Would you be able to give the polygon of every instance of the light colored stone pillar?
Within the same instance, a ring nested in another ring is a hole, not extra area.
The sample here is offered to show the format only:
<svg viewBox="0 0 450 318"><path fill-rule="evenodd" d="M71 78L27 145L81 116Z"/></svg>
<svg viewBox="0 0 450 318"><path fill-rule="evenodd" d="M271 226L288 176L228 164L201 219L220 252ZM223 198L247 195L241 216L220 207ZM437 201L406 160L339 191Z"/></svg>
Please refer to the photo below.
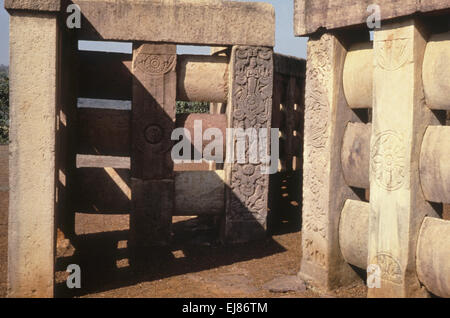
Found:
<svg viewBox="0 0 450 318"><path fill-rule="evenodd" d="M302 258L299 276L309 284L317 288L329 290L354 282L358 279L357 275L345 261L340 251L338 239L338 226L341 212L346 200L351 199L358 200L357 196L345 182L341 166L341 147L346 127L349 122L360 122L358 118L348 106L344 96L342 80L346 49L336 36L329 34L324 34L317 38L310 38L308 44L305 107L304 152L303 187L302 242Z"/></svg>
<svg viewBox="0 0 450 318"><path fill-rule="evenodd" d="M270 154L270 136L273 90L273 49L264 47L242 46L233 46L230 65L230 90L227 110L228 122L228 128L240 128L244 130L255 128L259 137L260 129L269 129L267 135L268 139L266 154ZM225 164L227 185L224 229L225 241L230 242L243 242L264 237L267 224L269 174L262 174L262 163L251 163L249 153L250 146L247 137L240 139L246 144L245 163L238 163L236 147L239 136L227 136L227 157L234 148L234 156L231 162ZM257 144L260 148L260 139Z"/></svg>
<svg viewBox="0 0 450 318"><path fill-rule="evenodd" d="M30 13L11 11L10 24L10 102L11 106L10 155L10 191L8 269L8 297L52 297L54 288L54 245L55 189L55 142L58 78L59 34L57 16L52 13Z"/></svg>
<svg viewBox="0 0 450 318"><path fill-rule="evenodd" d="M416 270L416 249L419 230L425 216L437 216L431 205L425 201L420 184L419 167L419 157L423 137L428 124L439 124L432 112L426 107L422 81L422 66L426 42L422 28L418 20L410 19L402 22L390 23L385 22L380 30L375 31L374 40L374 86L373 117L371 141L370 186L371 194L370 201L368 266L379 265L381 272L381 288L371 288L368 292L368 297L418 297L427 296L427 291L418 281Z"/></svg>

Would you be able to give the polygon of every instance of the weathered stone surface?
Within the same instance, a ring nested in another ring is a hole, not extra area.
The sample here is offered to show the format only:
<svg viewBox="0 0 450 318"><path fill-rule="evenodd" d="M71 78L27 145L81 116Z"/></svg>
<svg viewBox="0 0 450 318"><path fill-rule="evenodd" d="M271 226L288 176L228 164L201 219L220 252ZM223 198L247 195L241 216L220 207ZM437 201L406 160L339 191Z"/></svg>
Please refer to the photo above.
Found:
<svg viewBox="0 0 450 318"><path fill-rule="evenodd" d="M177 129L182 127L189 132L190 136L190 142L193 147L191 154L191 159L195 159L195 155L203 154L206 148L211 142L215 141L216 137L212 137L212 140L204 139L205 133L208 129L219 129L222 134L223 138L222 160L226 159L225 158L226 150L226 144L225 140L226 136L227 118L225 114L197 114L194 113L190 114L180 114L176 116L176 125ZM195 138L201 138L202 142L201 146L196 144L195 143ZM196 137L196 134L200 134L199 128L201 123L202 135ZM215 151L213 151L213 155L216 155ZM205 158L205 160L212 159L210 158ZM198 130L196 133L196 124Z"/></svg>
<svg viewBox="0 0 450 318"><path fill-rule="evenodd" d="M77 153L85 155L123 157L129 157L131 153L131 111L89 108L81 108L77 110ZM196 121L201 120L203 133L209 128L218 128L226 138L227 119L225 114L177 114L175 124L177 128L185 128L190 132L192 139L194 136L194 125ZM203 140L203 147L209 144L211 140ZM96 158L83 158L83 160L87 159L92 160ZM114 165L114 167L127 167ZM225 155L225 148L222 153Z"/></svg>
<svg viewBox="0 0 450 318"><path fill-rule="evenodd" d="M443 109L450 110L450 97L448 93L450 90L450 32L437 34L431 36L427 44L423 65L423 82L427 106L432 109Z"/></svg>
<svg viewBox="0 0 450 318"><path fill-rule="evenodd" d="M150 245L163 245L168 244L175 200L173 162L171 155L172 144L171 135L175 125L176 81L176 68L177 58L175 45L139 44L134 44L133 53L133 76L132 135L131 172L132 178L131 186L132 194L132 209L130 217L130 241L133 249Z"/></svg>
<svg viewBox="0 0 450 318"><path fill-rule="evenodd" d="M334 35L325 34L318 38L310 38L308 45L305 106L305 141L303 177L303 189L302 260L299 276L309 284L321 289L331 289L351 283L358 279L351 267L344 261L339 248L338 226L342 207L347 199L357 200L357 196L345 182L341 167L340 151L345 129L348 122L359 122L358 118L347 105L342 88L342 75L346 51L342 44Z"/></svg>
<svg viewBox="0 0 450 318"><path fill-rule="evenodd" d="M450 163L448 159L450 156L450 126L429 126L427 129L422 143L420 157L420 177L423 193L426 199L433 202L450 203Z"/></svg>
<svg viewBox="0 0 450 318"><path fill-rule="evenodd" d="M419 279L429 291L438 296L450 298L450 247L447 240L450 236L450 221L436 218L426 217L421 227L418 241L417 254L417 272Z"/></svg>
<svg viewBox="0 0 450 318"><path fill-rule="evenodd" d="M417 278L415 256L420 226L425 216L437 216L436 212L423 196L420 182L419 167L419 159L423 136L428 125L439 124L438 120L424 102L422 79L422 65L426 44L420 23L416 20L411 19L400 22L384 23L381 30L374 31L374 97L371 144L370 187L369 250L368 264L380 265L381 271L381 288L371 288L368 292L368 297L420 297L427 296L427 292L420 284Z"/></svg>
<svg viewBox="0 0 450 318"><path fill-rule="evenodd" d="M143 44L134 46L133 65L133 71L134 75L133 86L132 129L132 152L131 161L132 177L144 180L164 179L171 178L173 173L173 161L171 157L171 150L172 144L171 135L175 125L176 83L176 68L177 58L175 45L163 45Z"/></svg>
<svg viewBox="0 0 450 318"><path fill-rule="evenodd" d="M302 292L306 291L306 286L305 282L301 280L297 275L293 275L291 276L285 276L279 277L265 284L263 288L268 290L271 292L275 293L298 292Z"/></svg>
<svg viewBox="0 0 450 318"><path fill-rule="evenodd" d="M55 174L55 141L57 98L59 32L57 19L54 15L42 13L32 16L15 12L10 16L10 86L11 121L10 140L10 197L9 230L8 293L10 297L53 297L54 260Z"/></svg>
<svg viewBox="0 0 450 318"><path fill-rule="evenodd" d="M365 269L367 268L368 247L368 242L369 236L368 232L369 222L370 206L367 202L352 200L347 200L342 211L339 226L339 243L341 251L345 261L360 268Z"/></svg>
<svg viewBox="0 0 450 318"><path fill-rule="evenodd" d="M273 49L263 47L233 46L230 69L230 91L227 109L228 122L231 127L244 129L253 128L258 131L262 128L269 129L266 154L270 156L270 135L273 89ZM249 153L250 146L246 143L245 163L237 163L237 158L231 158L232 162L225 165L227 186L225 226L225 240L229 242L243 242L264 237L267 224L268 198L269 174L262 174L262 164L251 163ZM236 149L237 137L233 136L232 138L227 138L227 150Z"/></svg>
<svg viewBox="0 0 450 318"><path fill-rule="evenodd" d="M348 105L352 108L372 108L372 104L373 96L372 92L373 86L373 42L356 43L350 48L347 54L344 66L343 81L344 91Z"/></svg>
<svg viewBox="0 0 450 318"><path fill-rule="evenodd" d="M103 40L146 41L157 42L214 45L257 45L273 47L275 38L275 16L273 7L269 4L263 3L246 3L231 1L210 0L206 1L191 0L135 1L128 0L117 2L94 0L74 0L73 3L78 4L83 14L82 27L79 31L79 38L86 40Z"/></svg>
<svg viewBox="0 0 450 318"><path fill-rule="evenodd" d="M155 246L163 246L169 243L174 205L175 200L174 195L174 180L149 180L145 181L137 179L132 179L132 198L133 205L130 217L130 248L137 249L144 247Z"/></svg>
<svg viewBox="0 0 450 318"><path fill-rule="evenodd" d="M85 155L78 154L76 157L76 168L103 168L124 169L130 169L130 157L107 156Z"/></svg>
<svg viewBox="0 0 450 318"><path fill-rule="evenodd" d="M369 178L370 148L371 124L355 123L349 123L346 128L343 140L341 152L341 159L343 175L348 185L355 187L367 189L370 187Z"/></svg>
<svg viewBox="0 0 450 318"><path fill-rule="evenodd" d="M75 231L76 235L81 235L101 233L107 232L128 231L129 229L129 215L117 214L95 214L75 213Z"/></svg>
<svg viewBox="0 0 450 318"><path fill-rule="evenodd" d="M130 173L128 169L122 169L109 167L101 168L97 166L117 165L117 163L113 164L105 164L104 161L99 160L96 165L98 168L80 168L76 169L75 178L75 185L73 189L73 196L78 199L74 201L74 208L76 212L93 213L129 213L131 208L131 190Z"/></svg>
<svg viewBox="0 0 450 318"><path fill-rule="evenodd" d="M225 56L211 56L189 55L179 55L177 67L177 100L182 101L214 102L223 103L227 102L228 92L228 62L229 58Z"/></svg>
<svg viewBox="0 0 450 318"><path fill-rule="evenodd" d="M316 0L312 1L306 0L295 0L294 29L296 36L302 36L309 35L317 31L321 28L325 28L329 30L345 27L365 24L372 11L367 11L368 6L374 4L373 0ZM396 1L390 0L380 0L375 3L381 7L382 20L411 15L417 12L425 13L450 8L449 0L429 0L425 1L411 0Z"/></svg>
<svg viewBox="0 0 450 318"><path fill-rule="evenodd" d="M224 170L218 170L216 171L193 171L177 172L175 176L175 215L183 216L212 214L221 215L224 213L225 202L224 197L225 190L224 179Z"/></svg>
<svg viewBox="0 0 450 318"><path fill-rule="evenodd" d="M8 10L27 10L40 11L59 12L61 9L61 0L38 0L40 1L32 0L5 0L5 8Z"/></svg>
<svg viewBox="0 0 450 318"><path fill-rule="evenodd" d="M79 97L101 99L130 100L132 95L132 55L128 54L80 51L79 56L80 73L79 76ZM179 55L176 67L177 73L177 101L200 101L224 103L227 101L228 85L228 64L229 58L225 56L183 55Z"/></svg>
<svg viewBox="0 0 450 318"><path fill-rule="evenodd" d="M125 110L98 109L92 108L79 108L77 111L77 128L76 132L77 136L77 153L80 154L106 156L129 156L131 152L131 111Z"/></svg>

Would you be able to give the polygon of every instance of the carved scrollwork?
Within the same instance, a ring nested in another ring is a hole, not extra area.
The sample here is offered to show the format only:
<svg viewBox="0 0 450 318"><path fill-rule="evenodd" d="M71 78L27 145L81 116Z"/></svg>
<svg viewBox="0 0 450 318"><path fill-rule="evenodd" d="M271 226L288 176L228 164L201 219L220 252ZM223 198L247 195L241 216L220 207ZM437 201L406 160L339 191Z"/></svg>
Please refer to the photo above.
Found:
<svg viewBox="0 0 450 318"><path fill-rule="evenodd" d="M308 59L305 102L305 123L304 136L305 142L304 159L304 186L303 193L304 197L303 204L303 232L305 236L314 237L314 240L326 239L328 226L327 215L328 189L327 168L329 164L328 159L328 140L329 142L328 130L330 118L330 108L328 98L329 93L328 90L332 68L330 53L332 49L332 37L326 34L317 40L310 40L308 44ZM316 259L317 263L320 267L323 262ZM304 249L309 245L305 244ZM312 254L310 250L307 254Z"/></svg>
<svg viewBox="0 0 450 318"><path fill-rule="evenodd" d="M233 101L233 108L232 124L233 128L240 128L244 129L253 128L257 129L270 127L273 87L273 53L271 49L260 47L237 47L234 56ZM262 175L260 164L249 164L249 146L245 154L246 164L234 163L231 172L231 185L232 193L230 218L240 220L257 220L261 223L265 223L267 212L268 175Z"/></svg>

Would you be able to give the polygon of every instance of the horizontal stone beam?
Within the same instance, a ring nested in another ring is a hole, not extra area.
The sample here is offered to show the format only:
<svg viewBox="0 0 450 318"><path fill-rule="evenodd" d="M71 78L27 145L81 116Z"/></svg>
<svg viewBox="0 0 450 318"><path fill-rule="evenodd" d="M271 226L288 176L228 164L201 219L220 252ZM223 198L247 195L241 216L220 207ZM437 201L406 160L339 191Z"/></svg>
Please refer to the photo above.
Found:
<svg viewBox="0 0 450 318"><path fill-rule="evenodd" d="M76 184L74 195L77 199L74 203L75 212L94 214L129 214L131 210L131 187L130 170L121 164L124 159L117 158L116 163L111 163L111 158L107 158L107 162L103 161L98 157L91 158L98 164L104 163L108 166L115 166L116 168L107 167L103 168L94 168L92 164L88 164L87 167L76 169ZM175 208L174 215L185 216L212 214L216 215L224 212L224 170L215 171L181 171L175 173ZM77 159L79 166L86 166L87 160L86 156Z"/></svg>
<svg viewBox="0 0 450 318"><path fill-rule="evenodd" d="M119 232L128 231L129 229L129 223L130 223L128 214L97 214L75 213L75 234L79 236L84 235L94 234L98 234L105 235L105 232ZM119 233L114 233L115 236ZM125 236L128 234L124 232Z"/></svg>
<svg viewBox="0 0 450 318"><path fill-rule="evenodd" d="M423 65L423 83L427 106L432 109L441 109L450 110L450 94L448 93L450 90L450 32L432 35L429 40L426 47Z"/></svg>
<svg viewBox="0 0 450 318"><path fill-rule="evenodd" d="M341 252L346 262L363 269L367 269L368 250L368 246L369 232L368 234L370 208L369 203L361 201L347 200L344 205L341 215L339 225L339 241Z"/></svg>
<svg viewBox="0 0 450 318"><path fill-rule="evenodd" d="M119 110L92 108L79 108L77 111L77 127L76 131L77 137L77 153L90 155L113 156L130 156L131 150L131 134L130 130L131 120L131 112L127 110Z"/></svg>
<svg viewBox="0 0 450 318"><path fill-rule="evenodd" d="M65 14L67 6L72 3L80 6L82 14L81 28L77 33L80 40L97 40L158 42L200 45L246 45L275 47L275 13L271 4L254 2L245 3L234 1L208 0L125 0L119 1L97 0L75 0L71 1L61 0L5 0L5 9L10 10L43 11L48 12L61 12Z"/></svg>
<svg viewBox="0 0 450 318"><path fill-rule="evenodd" d="M58 0L38 0L40 1L32 0L5 0L4 5L5 5L5 9L10 10L28 10L37 11L56 12L60 12L62 8L62 2L64 1Z"/></svg>
<svg viewBox="0 0 450 318"><path fill-rule="evenodd" d="M179 55L177 61L177 101L192 101L207 102L226 103L228 96L228 57L224 56L187 55Z"/></svg>
<svg viewBox="0 0 450 318"><path fill-rule="evenodd" d="M374 0L295 0L294 27L295 36L303 36L310 35L316 32L320 29L325 29L329 30L366 24L367 19L372 12L367 11L368 6L374 4ZM411 0L394 1L390 0L379 0L375 3L380 6L382 20L386 20L411 15L418 12L426 13L439 10L449 9L450 7L448 0L429 0L425 1Z"/></svg>
<svg viewBox="0 0 450 318"><path fill-rule="evenodd" d="M80 108L77 112L77 153L82 154L100 156L114 156L125 157L130 156L131 150L130 146L131 144L131 112L127 110L118 110L91 108ZM176 127L181 128L186 128L190 133L192 138L194 138L194 125L196 121L201 121L202 125L202 131L204 132L209 128L219 128L224 138L226 137L227 117L223 114L178 114L176 120ZM202 149L212 141L203 140ZM225 156L225 147L222 154Z"/></svg>
<svg viewBox="0 0 450 318"><path fill-rule="evenodd" d="M418 277L421 282L427 289L435 295L446 298L450 298L450 254L448 241L450 236L450 221L436 218L427 217L422 224L419 235L416 259L417 263L416 265Z"/></svg>
<svg viewBox="0 0 450 318"><path fill-rule="evenodd" d="M132 58L131 54L79 51L78 55L79 65L79 97L104 99L131 100L132 76L131 70ZM228 57L224 56L186 55L179 55L177 61L177 101L192 101L226 103L228 95ZM274 54L274 73L299 78L305 78L306 60L278 54Z"/></svg>
<svg viewBox="0 0 450 318"><path fill-rule="evenodd" d="M341 152L341 161L344 178L347 184L350 186L367 189L370 187L369 176L370 148L371 128L371 124L355 123L348 123L343 140Z"/></svg>
<svg viewBox="0 0 450 318"><path fill-rule="evenodd" d="M79 97L88 98L113 99L120 100L131 100L132 84L132 74L131 70L132 58L132 54L107 53L99 52L79 51L79 58L80 71L79 80ZM177 100L182 101L211 102L225 103L227 101L228 83L228 58L224 56L188 55L179 55L177 61Z"/></svg>
<svg viewBox="0 0 450 318"><path fill-rule="evenodd" d="M372 102L373 94L372 90L373 86L373 42L356 43L351 47L347 53L343 73L343 84L345 96L349 107L354 109L361 108L372 108Z"/></svg>
<svg viewBox="0 0 450 318"><path fill-rule="evenodd" d="M275 43L275 16L273 7L269 4L263 3L210 0L206 1L190 0L154 0L150 1L136 0L111 1L99 0L73 0L72 2L80 6L83 16L81 28L78 33L79 39L84 40L142 41L202 45L242 45L265 46L273 47Z"/></svg>
<svg viewBox="0 0 450 318"><path fill-rule="evenodd" d="M426 131L423 139L420 157L420 177L423 194L428 201L439 202L450 204L450 167L448 159L450 156L450 126L429 126Z"/></svg>

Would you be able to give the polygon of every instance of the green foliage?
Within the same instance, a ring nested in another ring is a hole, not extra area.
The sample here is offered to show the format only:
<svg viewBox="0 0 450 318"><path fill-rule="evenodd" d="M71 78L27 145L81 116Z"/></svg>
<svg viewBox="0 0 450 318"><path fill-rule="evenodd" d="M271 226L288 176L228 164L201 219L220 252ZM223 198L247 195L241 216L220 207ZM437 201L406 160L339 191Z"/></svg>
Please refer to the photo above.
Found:
<svg viewBox="0 0 450 318"><path fill-rule="evenodd" d="M0 144L8 143L9 137L9 79L6 73L0 73Z"/></svg>
<svg viewBox="0 0 450 318"><path fill-rule="evenodd" d="M177 114L196 113L209 113L209 103L201 102L177 102L176 107L176 112Z"/></svg>

